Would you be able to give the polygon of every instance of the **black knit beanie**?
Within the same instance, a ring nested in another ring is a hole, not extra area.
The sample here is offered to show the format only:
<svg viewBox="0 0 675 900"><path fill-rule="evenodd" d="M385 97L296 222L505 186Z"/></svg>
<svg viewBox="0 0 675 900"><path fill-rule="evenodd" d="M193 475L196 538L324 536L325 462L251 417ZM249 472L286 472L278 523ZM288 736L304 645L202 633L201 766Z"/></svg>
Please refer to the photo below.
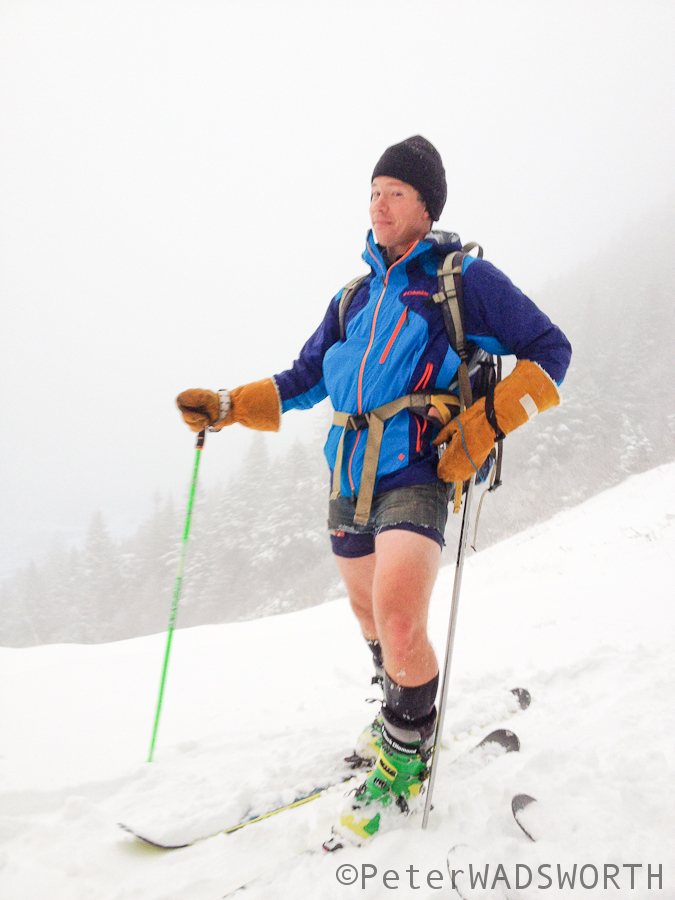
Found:
<svg viewBox="0 0 675 900"><path fill-rule="evenodd" d="M378 176L389 176L409 184L419 192L433 222L438 221L446 201L447 191L445 172L440 155L434 146L422 136L416 135L390 147L385 151L374 169L371 181Z"/></svg>

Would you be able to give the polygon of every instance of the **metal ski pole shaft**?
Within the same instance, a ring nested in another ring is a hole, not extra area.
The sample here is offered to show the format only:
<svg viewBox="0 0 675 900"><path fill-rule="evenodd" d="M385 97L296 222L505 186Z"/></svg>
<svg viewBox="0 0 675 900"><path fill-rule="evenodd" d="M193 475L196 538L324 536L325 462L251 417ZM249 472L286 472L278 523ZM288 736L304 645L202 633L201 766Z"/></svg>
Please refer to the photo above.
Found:
<svg viewBox="0 0 675 900"><path fill-rule="evenodd" d="M167 642L162 670L159 694L153 729L148 761L152 762L162 704L171 645L182 585L183 572L190 527L200 459L205 439L205 429L198 433L186 518L179 557L178 567L174 586L173 597L168 626Z"/></svg>
<svg viewBox="0 0 675 900"><path fill-rule="evenodd" d="M442 737L448 688L460 593L465 552L469 527L469 517L474 481L473 475L468 484L464 500L464 508L460 533L451 606L447 641L438 708L438 715L432 755L432 763L422 823L422 828L426 829L431 808L432 795L435 782L438 745Z"/></svg>

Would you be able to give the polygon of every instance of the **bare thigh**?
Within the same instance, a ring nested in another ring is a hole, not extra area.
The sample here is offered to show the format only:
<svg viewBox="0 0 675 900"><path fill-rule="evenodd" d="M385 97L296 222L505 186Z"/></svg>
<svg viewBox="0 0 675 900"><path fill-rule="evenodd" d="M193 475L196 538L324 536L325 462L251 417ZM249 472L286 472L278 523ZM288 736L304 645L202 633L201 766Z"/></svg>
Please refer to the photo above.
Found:
<svg viewBox="0 0 675 900"><path fill-rule="evenodd" d="M406 686L415 686L431 680L438 672L436 658L427 637L427 622L429 603L440 562L440 546L431 539L410 531L395 529L379 533L375 540L375 554L355 559L335 557L348 590L351 605L360 623L365 638L371 640L377 638L382 645L385 669L396 683Z"/></svg>

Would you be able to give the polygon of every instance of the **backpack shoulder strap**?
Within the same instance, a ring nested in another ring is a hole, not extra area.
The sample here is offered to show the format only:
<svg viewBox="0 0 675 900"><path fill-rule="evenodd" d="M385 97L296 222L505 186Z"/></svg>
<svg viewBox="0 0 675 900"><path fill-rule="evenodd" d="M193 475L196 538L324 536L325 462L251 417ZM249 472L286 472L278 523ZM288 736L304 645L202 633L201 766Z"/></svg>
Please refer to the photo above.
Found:
<svg viewBox="0 0 675 900"><path fill-rule="evenodd" d="M477 248L479 259L483 254L482 247L474 242L463 246L461 251L455 251L445 256L439 264L437 271L439 291L432 296L433 302L440 304L450 345L460 357L458 376L461 410L472 405L473 399L467 363L468 357L467 343L464 325L465 315L463 296L463 280L462 276L464 259L473 249Z"/></svg>
<svg viewBox="0 0 675 900"><path fill-rule="evenodd" d="M354 297L367 275L361 275L348 282L343 289L339 302L339 311L338 309L339 322L340 340L344 341L346 337L346 318L349 307Z"/></svg>
<svg viewBox="0 0 675 900"><path fill-rule="evenodd" d="M464 255L462 251L455 251L445 256L440 262L437 270L438 284L438 292L433 297L434 302L440 304L446 330L450 344L460 357L461 361L466 362L468 356L464 328L464 311L462 274Z"/></svg>

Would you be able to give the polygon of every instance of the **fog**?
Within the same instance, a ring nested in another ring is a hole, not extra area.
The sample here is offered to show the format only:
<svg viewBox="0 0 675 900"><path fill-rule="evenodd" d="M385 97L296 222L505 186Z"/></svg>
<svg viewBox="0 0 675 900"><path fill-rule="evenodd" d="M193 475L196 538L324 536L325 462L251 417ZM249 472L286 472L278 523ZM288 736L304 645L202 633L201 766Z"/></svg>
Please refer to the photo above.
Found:
<svg viewBox="0 0 675 900"><path fill-rule="evenodd" d="M0 5L0 248L2 309L0 325L0 570L7 572L44 551L55 536L78 542L97 508L116 534L130 533L150 510L154 493L172 491L181 504L191 470L194 441L173 404L176 393L188 387L229 387L280 371L290 364L340 286L364 269L360 256L367 227L370 174L385 147L418 132L439 147L449 176L449 198L440 225L484 245L487 256L536 301L545 284L605 247L634 221L658 208L675 187L675 4L668 2L481 2L468 9L456 3L427 0L323 4L304 2L129 2L4 0ZM237 426L207 440L200 477L206 489L228 479L248 455L252 436ZM265 438L272 453L286 447L298 433L314 436L326 414L322 410L285 416L281 435ZM560 327L573 329L572 311L554 310ZM650 237L637 233L635 251Z"/></svg>

